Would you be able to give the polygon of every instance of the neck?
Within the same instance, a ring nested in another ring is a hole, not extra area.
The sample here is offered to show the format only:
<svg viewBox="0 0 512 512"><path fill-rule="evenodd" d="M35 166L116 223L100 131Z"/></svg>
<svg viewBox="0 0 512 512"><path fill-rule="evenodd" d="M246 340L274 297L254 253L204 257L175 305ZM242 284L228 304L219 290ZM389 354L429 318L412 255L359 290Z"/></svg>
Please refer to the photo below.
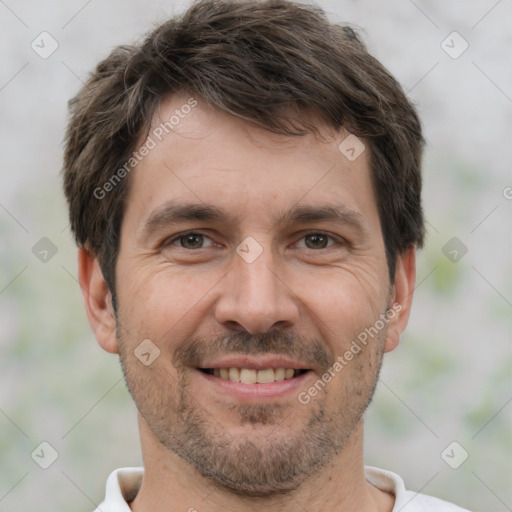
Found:
<svg viewBox="0 0 512 512"><path fill-rule="evenodd" d="M163 447L153 434L143 419L139 415L139 424L141 432L143 459L145 469L141 487L135 499L130 505L133 512L168 511L175 510L209 512L218 512L229 510L244 512L259 510L263 507L286 512L296 511L298 507L305 510L326 510L370 512L389 512L393 509L394 498L370 485L365 479L363 457L363 428L362 421L354 431L341 453L335 456L329 464L303 482L297 490L284 494L261 498L247 497L234 494L201 475L192 467L176 455Z"/></svg>

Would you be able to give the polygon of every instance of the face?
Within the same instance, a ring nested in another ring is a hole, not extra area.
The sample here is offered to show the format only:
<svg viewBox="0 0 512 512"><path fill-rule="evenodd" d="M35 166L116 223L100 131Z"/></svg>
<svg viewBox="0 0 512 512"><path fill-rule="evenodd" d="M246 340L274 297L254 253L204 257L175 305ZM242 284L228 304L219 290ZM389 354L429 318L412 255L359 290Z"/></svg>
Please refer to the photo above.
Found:
<svg viewBox="0 0 512 512"><path fill-rule="evenodd" d="M169 451L177 455L214 483L240 494L257 497L294 489L343 451L355 431L372 396L384 351L394 348L406 320L394 301L404 302L404 277L390 284L375 196L371 186L368 149L352 162L338 148L348 133L319 126L322 136L280 137L197 103L191 109L188 97L174 97L161 104L150 131L152 148L131 174L116 272L118 306L115 333L96 328L97 339L110 351L119 351L127 384L140 412L143 427ZM176 112L174 132L160 134L161 125ZM405 272L399 257L397 274Z"/></svg>

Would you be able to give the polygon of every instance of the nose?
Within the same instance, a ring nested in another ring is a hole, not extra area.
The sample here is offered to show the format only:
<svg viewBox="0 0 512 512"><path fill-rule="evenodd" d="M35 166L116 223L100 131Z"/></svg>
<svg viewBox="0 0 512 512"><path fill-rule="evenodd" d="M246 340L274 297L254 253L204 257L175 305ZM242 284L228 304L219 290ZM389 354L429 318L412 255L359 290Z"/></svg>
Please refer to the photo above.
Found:
<svg viewBox="0 0 512 512"><path fill-rule="evenodd" d="M266 250L254 261L249 263L237 255L230 271L223 281L223 286L215 307L215 316L218 322L226 328L232 330L240 331L244 330L252 334L261 334L267 332L273 328L279 327L283 329L291 327L297 323L299 316L299 310L296 296L286 282L284 276L279 276L270 250Z"/></svg>

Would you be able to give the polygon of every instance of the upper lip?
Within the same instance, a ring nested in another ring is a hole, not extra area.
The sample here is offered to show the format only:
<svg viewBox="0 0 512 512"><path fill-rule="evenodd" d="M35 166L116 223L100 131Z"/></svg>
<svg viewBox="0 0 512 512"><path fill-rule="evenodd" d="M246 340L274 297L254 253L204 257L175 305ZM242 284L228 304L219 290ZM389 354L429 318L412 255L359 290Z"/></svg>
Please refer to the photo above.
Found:
<svg viewBox="0 0 512 512"><path fill-rule="evenodd" d="M262 370L272 368L311 369L311 365L306 364L299 361L295 361L285 356L267 354L263 354L259 356L251 356L245 355L234 354L230 355L220 356L209 361L203 361L198 368L208 369L225 368L244 368L256 370Z"/></svg>

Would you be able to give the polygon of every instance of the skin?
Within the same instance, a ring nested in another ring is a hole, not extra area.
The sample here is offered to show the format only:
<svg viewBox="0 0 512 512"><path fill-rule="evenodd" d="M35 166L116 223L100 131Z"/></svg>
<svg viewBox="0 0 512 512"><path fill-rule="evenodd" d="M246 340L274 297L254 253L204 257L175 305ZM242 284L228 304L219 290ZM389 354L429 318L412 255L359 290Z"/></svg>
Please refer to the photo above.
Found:
<svg viewBox="0 0 512 512"><path fill-rule="evenodd" d="M138 165L130 176L130 190L121 230L121 241L116 270L117 316L97 259L84 248L79 249L79 272L88 318L99 344L108 352L120 354L127 384L137 405L145 472L140 491L130 506L137 512L155 510L246 511L269 507L279 511L330 509L334 510L391 511L395 498L366 483L363 466L363 413L373 394L384 352L395 349L408 320L415 278L415 249L399 254L394 282L390 283L375 195L371 185L368 149L352 163L337 148L348 132L336 131L316 122L322 136L285 137L273 134L199 103ZM310 368L294 391L275 397L239 397L224 392L196 368L229 354L248 354L255 359L281 354ZM297 399L299 392L307 391L364 330L371 326L395 303L402 307L342 370L305 405ZM179 202L212 205L232 215L220 220L185 220L174 224L165 219L146 231L148 218L166 204ZM337 205L352 212L350 219L289 222L283 217L297 206ZM155 115L152 129L187 102L188 96L173 96L163 101ZM161 353L148 367L134 357L134 350L147 338ZM248 236L254 238L262 253L249 264L235 251ZM192 230L203 237L179 239L175 235Z"/></svg>

